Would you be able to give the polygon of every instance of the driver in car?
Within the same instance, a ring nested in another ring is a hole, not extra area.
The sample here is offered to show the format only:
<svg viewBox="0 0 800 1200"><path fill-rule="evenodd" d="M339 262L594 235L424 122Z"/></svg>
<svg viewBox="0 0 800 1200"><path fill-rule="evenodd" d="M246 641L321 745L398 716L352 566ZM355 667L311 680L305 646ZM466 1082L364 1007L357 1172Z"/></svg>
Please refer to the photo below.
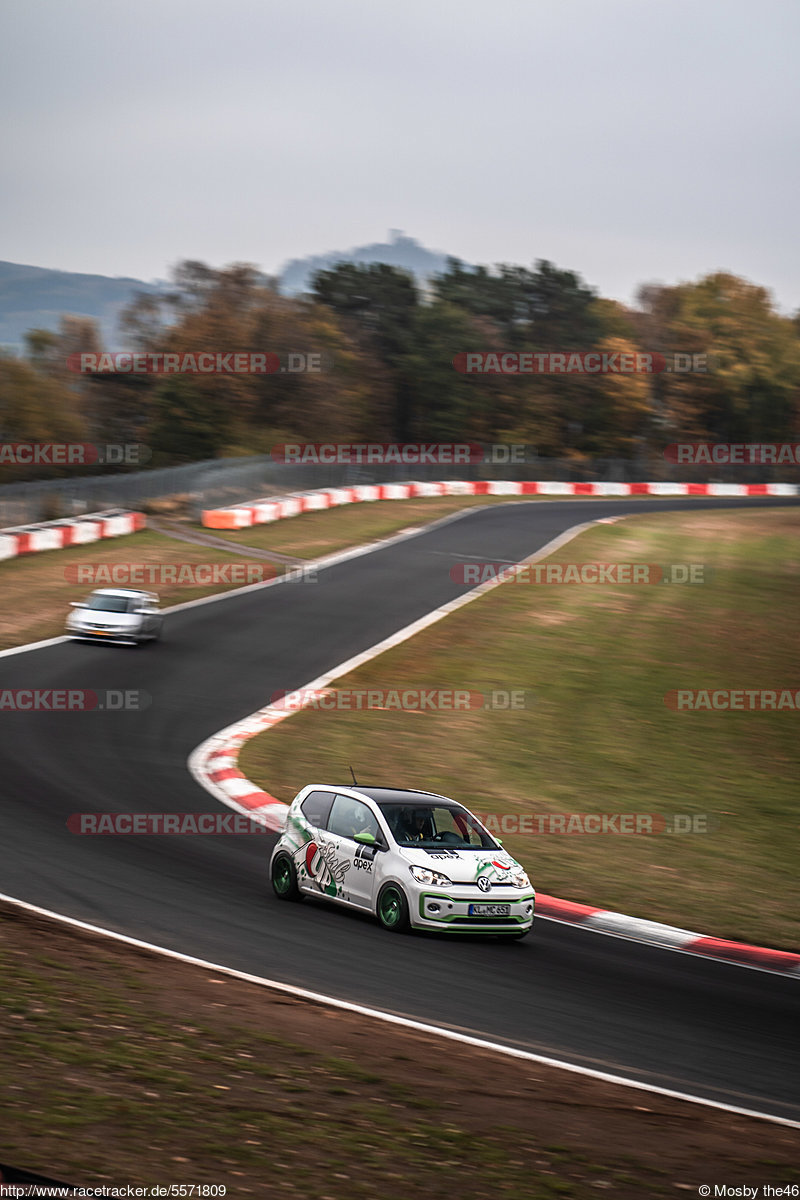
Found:
<svg viewBox="0 0 800 1200"><path fill-rule="evenodd" d="M400 836L398 840L411 842L430 840L434 837L433 823L430 812L424 808L414 810L404 810L402 814L399 829Z"/></svg>

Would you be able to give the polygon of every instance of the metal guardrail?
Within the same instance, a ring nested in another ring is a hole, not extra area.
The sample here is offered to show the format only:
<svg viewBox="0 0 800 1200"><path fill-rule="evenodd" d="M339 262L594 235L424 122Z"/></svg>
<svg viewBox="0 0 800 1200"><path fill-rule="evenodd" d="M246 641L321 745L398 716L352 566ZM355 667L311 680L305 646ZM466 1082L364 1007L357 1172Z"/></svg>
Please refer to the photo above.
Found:
<svg viewBox="0 0 800 1200"><path fill-rule="evenodd" d="M679 466L654 457L636 459L602 458L581 461L532 457L522 464L492 463L452 466L437 464L304 465L275 462L268 454L250 457L217 459L146 471L0 484L0 527L30 524L112 508L140 509L153 501L180 498L192 516L198 519L202 509L228 506L258 497L328 487L448 478L469 480L488 479L630 482L650 481L744 483L779 482L800 483L798 467L730 466L712 468Z"/></svg>

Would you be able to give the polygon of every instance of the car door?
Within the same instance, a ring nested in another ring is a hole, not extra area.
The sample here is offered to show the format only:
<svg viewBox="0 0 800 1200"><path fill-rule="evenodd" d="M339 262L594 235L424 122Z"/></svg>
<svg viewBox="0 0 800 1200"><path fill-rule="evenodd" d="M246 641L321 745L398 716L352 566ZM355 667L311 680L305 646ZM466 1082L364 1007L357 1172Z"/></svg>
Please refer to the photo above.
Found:
<svg viewBox="0 0 800 1200"><path fill-rule="evenodd" d="M375 879L374 861L377 852L375 847L360 843L355 840L355 833L369 833L378 841L382 839L378 820L370 808L360 800L336 793L327 822L327 833L333 845L331 861L340 876L342 892L340 898L366 909L372 908Z"/></svg>

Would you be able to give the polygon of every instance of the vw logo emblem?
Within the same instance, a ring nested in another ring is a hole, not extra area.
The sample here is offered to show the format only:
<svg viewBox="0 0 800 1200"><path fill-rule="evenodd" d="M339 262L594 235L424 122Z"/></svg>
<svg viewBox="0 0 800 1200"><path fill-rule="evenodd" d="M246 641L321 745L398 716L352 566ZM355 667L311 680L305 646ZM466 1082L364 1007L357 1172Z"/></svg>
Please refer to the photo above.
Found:
<svg viewBox="0 0 800 1200"><path fill-rule="evenodd" d="M485 876L481 876L477 881L479 889L483 892L488 892L492 886L489 878Z"/></svg>

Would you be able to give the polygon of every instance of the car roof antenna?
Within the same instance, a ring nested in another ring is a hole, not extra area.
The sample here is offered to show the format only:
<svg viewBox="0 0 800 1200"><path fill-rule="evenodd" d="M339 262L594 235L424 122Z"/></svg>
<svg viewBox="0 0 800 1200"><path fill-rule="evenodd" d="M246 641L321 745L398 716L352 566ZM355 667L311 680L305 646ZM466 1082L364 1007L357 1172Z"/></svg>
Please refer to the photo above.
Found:
<svg viewBox="0 0 800 1200"><path fill-rule="evenodd" d="M351 764L348 764L354 785L358 786L354 771Z"/></svg>

